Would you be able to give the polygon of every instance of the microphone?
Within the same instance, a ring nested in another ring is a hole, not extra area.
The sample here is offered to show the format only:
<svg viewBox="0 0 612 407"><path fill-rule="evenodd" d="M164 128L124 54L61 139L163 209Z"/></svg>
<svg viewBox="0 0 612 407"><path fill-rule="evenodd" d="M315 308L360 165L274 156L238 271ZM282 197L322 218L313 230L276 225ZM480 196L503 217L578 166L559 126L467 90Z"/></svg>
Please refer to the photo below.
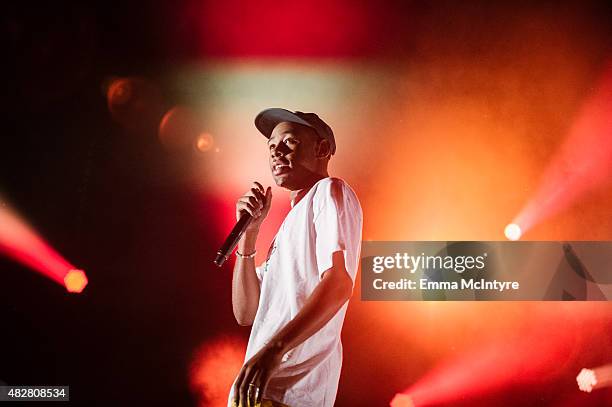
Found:
<svg viewBox="0 0 612 407"><path fill-rule="evenodd" d="M214 262L218 267L221 267L225 261L226 261L237 245L240 239L253 218L247 211L243 211L239 219L227 237L225 241L218 251Z"/></svg>

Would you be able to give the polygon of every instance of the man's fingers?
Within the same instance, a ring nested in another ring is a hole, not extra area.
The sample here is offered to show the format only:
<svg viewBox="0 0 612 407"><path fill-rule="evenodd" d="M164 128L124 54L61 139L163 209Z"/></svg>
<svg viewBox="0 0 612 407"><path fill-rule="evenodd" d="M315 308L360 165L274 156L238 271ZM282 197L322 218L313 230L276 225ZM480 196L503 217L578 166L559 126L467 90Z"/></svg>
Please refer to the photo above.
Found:
<svg viewBox="0 0 612 407"><path fill-rule="evenodd" d="M237 207L238 211L242 210L246 210L250 214L253 216L258 216L262 208L260 203L256 201L254 197L243 197L238 200Z"/></svg>
<svg viewBox="0 0 612 407"><path fill-rule="evenodd" d="M245 374L242 380L241 387L241 395L244 406L250 406L254 404L252 404L255 388L250 384L254 384L257 388L259 386L258 381L258 377L260 373L257 365L249 365L247 361L247 366L245 370Z"/></svg>
<svg viewBox="0 0 612 407"><path fill-rule="evenodd" d="M270 208L272 197L271 187L268 187L265 194L264 207L266 209Z"/></svg>
<svg viewBox="0 0 612 407"><path fill-rule="evenodd" d="M244 201L249 202L252 206L256 207L259 206L260 202L258 200L255 196L247 195L246 195L241 199Z"/></svg>
<svg viewBox="0 0 612 407"><path fill-rule="evenodd" d="M249 381L248 388L248 398L249 406L256 406L256 399L260 392L260 386L259 382L260 372L256 371L251 377Z"/></svg>
<svg viewBox="0 0 612 407"><path fill-rule="evenodd" d="M241 368L241 369L237 378L234 385L234 400L238 406L241 406L240 391L241 384L243 380L245 373L245 367Z"/></svg>
<svg viewBox="0 0 612 407"><path fill-rule="evenodd" d="M244 371L245 369L245 373L242 379L239 388L239 405L242 406L248 406L248 385L250 382L250 377L249 371L250 373L250 368L246 366L245 365Z"/></svg>
<svg viewBox="0 0 612 407"><path fill-rule="evenodd" d="M265 194L261 192L258 188L251 188L251 191L258 201L262 203L263 204L265 204Z"/></svg>
<svg viewBox="0 0 612 407"><path fill-rule="evenodd" d="M254 218L260 217L263 211L268 210L271 204L271 188L269 187L264 190L263 186L258 182L254 182L252 188L244 195L238 199L236 208L237 212L237 219L240 219L240 211L244 211Z"/></svg>
<svg viewBox="0 0 612 407"><path fill-rule="evenodd" d="M255 181L254 184L261 192L263 195L265 192L264 187L259 182Z"/></svg>
<svg viewBox="0 0 612 407"><path fill-rule="evenodd" d="M259 379L258 390L255 396L255 405L257 405L262 402L262 400L265 388L267 387L268 377L267 375L261 375Z"/></svg>
<svg viewBox="0 0 612 407"><path fill-rule="evenodd" d="M239 202L243 202L248 204L249 207L255 210L260 209L263 207L263 202L260 202L256 197L249 195L245 195L239 199Z"/></svg>
<svg viewBox="0 0 612 407"><path fill-rule="evenodd" d="M270 190L272 189L268 187L268 189L264 189L262 185L257 182L254 183L255 187L250 189L252 190L251 191L262 204L262 206L265 206L267 202L268 190L272 191Z"/></svg>
<svg viewBox="0 0 612 407"><path fill-rule="evenodd" d="M239 212L245 212L254 217L255 217L257 212L250 204L243 202L239 202L237 205L238 218L241 216Z"/></svg>

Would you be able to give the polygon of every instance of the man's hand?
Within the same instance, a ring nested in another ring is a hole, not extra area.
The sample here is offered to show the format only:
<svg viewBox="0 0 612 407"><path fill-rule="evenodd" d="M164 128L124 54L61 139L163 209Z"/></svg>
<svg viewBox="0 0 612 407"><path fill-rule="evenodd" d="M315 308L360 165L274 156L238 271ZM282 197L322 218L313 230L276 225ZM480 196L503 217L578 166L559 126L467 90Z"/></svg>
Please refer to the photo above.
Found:
<svg viewBox="0 0 612 407"><path fill-rule="evenodd" d="M253 407L261 403L262 397L271 375L278 367L282 359L282 354L280 348L276 348L269 346L263 348L248 361L244 365L240 371L234 387L234 404L241 407Z"/></svg>
<svg viewBox="0 0 612 407"><path fill-rule="evenodd" d="M267 215L270 209L272 196L271 187L264 190L263 186L259 182L254 182L252 187L246 194L239 198L236 204L236 217L238 221L241 216L241 212L248 212L253 218L246 230L247 232L258 231L261 224Z"/></svg>
<svg viewBox="0 0 612 407"><path fill-rule="evenodd" d="M271 205L272 195L270 186L265 191L261 184L255 182L250 190L236 202L236 216L238 220L244 212L250 214L253 218L239 242L237 251L249 257L238 257L235 262L232 283L232 304L234 314L238 323L243 326L252 324L258 308L260 292L260 284L257 277L254 257L248 255L254 254L258 232L261 224L268 213Z"/></svg>

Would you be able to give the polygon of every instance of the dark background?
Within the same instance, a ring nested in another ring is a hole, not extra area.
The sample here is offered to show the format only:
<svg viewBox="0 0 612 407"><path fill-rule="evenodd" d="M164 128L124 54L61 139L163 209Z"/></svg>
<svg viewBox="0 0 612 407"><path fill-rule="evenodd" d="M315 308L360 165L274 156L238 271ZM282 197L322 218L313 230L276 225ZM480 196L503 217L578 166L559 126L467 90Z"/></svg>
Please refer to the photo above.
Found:
<svg viewBox="0 0 612 407"><path fill-rule="evenodd" d="M195 403L188 389L187 372L192 350L205 338L221 331L248 335L248 329L239 329L232 319L228 270L218 271L210 261L221 236L212 236L210 225L217 215L197 206L189 190L163 181L169 158L158 143L153 128L127 131L110 119L103 84L110 76L161 76L168 61L181 56L181 49L166 54L160 39L169 34L163 11L169 6L151 2L95 5L58 3L49 4L28 4L3 10L0 26L4 53L3 143L0 152L0 193L60 253L87 272L91 288L80 295L70 295L61 286L5 258L1 258L0 308L2 312L0 379L8 384L31 385L71 385L71 402L92 405L189 405ZM168 104L177 100L170 95L165 99Z"/></svg>

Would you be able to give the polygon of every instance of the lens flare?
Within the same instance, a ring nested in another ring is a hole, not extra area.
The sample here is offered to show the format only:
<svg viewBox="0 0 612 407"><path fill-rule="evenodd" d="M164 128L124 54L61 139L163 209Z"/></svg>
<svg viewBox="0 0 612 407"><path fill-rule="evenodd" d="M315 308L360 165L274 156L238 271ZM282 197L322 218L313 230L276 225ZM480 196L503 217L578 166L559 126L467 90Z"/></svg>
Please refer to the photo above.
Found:
<svg viewBox="0 0 612 407"><path fill-rule="evenodd" d="M203 153L209 151L213 148L214 144L214 140L212 135L208 133L201 133L196 140L195 146L198 151Z"/></svg>
<svg viewBox="0 0 612 407"><path fill-rule="evenodd" d="M164 148L169 151L176 151L189 147L200 133L200 129L201 125L196 114L191 108L183 106L176 106L166 112L159 125L158 134L159 139Z"/></svg>
<svg viewBox="0 0 612 407"><path fill-rule="evenodd" d="M114 121L130 131L137 132L154 128L162 112L162 101L160 93L156 86L143 78L133 77L127 78L112 78L106 86L106 96L108 109Z"/></svg>

